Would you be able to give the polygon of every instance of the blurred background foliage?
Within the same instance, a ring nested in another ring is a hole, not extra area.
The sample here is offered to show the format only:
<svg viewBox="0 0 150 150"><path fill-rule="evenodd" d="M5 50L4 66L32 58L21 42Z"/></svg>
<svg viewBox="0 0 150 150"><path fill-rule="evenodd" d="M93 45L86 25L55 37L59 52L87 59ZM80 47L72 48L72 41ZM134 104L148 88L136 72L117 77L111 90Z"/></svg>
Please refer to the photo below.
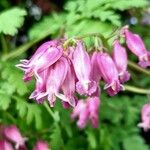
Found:
<svg viewBox="0 0 150 150"><path fill-rule="evenodd" d="M122 150L146 150L150 149L150 132L145 133L145 132L137 127L137 124L140 120L140 112L142 105L149 102L150 100L149 96L136 94L127 92L123 92L114 97L109 97L102 91L101 97L100 118L100 124L98 129L92 129L90 125L83 130L78 129L75 123L70 118L71 109L64 110L58 99L56 106L51 109L53 112L54 118L51 117L51 113L49 109L43 105L38 105L33 101L28 99L29 96L34 87L34 82L28 83L24 83L22 80L23 73L15 67L20 58L29 58L34 52L39 45L45 41L63 36L68 37L81 36L88 33L101 33L104 37L108 37L116 29L126 24L130 25L132 30L140 34L143 38L147 46L150 50L150 1L146 0L64 0L60 1L56 0L0 0L0 7L0 63L0 124L16 124L27 138L28 137L27 144L30 150L37 139L47 140L53 150ZM150 82L149 76L142 75L131 68L128 68L133 77L129 83L141 87L149 88ZM90 46L92 40L91 38L86 41L89 46ZM136 58L128 56L133 60ZM111 41L109 46L111 51Z"/></svg>

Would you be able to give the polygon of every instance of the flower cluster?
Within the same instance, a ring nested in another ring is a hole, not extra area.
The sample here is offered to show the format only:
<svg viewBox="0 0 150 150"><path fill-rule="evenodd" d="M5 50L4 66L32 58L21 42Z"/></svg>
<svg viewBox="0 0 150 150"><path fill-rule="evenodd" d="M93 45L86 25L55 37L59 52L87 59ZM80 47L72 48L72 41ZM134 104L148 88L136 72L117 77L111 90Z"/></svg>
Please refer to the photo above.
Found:
<svg viewBox="0 0 150 150"><path fill-rule="evenodd" d="M25 144L25 140L26 142L27 138L23 137L20 132L18 128L14 125L6 126L1 125L0 128L0 150L15 150L13 149L20 150L27 150L27 148ZM48 145L45 141L43 141L39 140L34 147L33 150L49 150Z"/></svg>
<svg viewBox="0 0 150 150"><path fill-rule="evenodd" d="M69 40L65 41L64 39L58 40L54 40L46 42L38 48L34 55L28 60L21 60L21 63L16 66L20 68L25 72L24 78L23 76L24 81L30 81L34 75L36 82L36 86L34 91L29 97L39 103L43 103L46 98L51 106L54 106L56 99L57 98L61 99L64 107L74 106L74 109L72 115L73 119L79 117L77 124L80 128L84 128L88 120L92 121L93 128L98 126L98 109L100 102L99 98L100 94L99 80L104 81L105 85L104 88L109 95L112 96L116 95L118 92L124 89L122 84L126 82L130 79L130 75L127 69L127 53L125 47L122 46L120 42L119 37L124 37L128 48L131 52L137 56L139 60L139 65L144 68L150 65L150 56L143 43L141 38L137 35L129 31L127 27L123 27L117 39L114 40L113 45L113 50L112 55L102 49L100 51L96 50L92 53L89 54L87 51L83 41L79 40L74 40L69 43ZM87 100L78 100L76 94L87 96Z"/></svg>

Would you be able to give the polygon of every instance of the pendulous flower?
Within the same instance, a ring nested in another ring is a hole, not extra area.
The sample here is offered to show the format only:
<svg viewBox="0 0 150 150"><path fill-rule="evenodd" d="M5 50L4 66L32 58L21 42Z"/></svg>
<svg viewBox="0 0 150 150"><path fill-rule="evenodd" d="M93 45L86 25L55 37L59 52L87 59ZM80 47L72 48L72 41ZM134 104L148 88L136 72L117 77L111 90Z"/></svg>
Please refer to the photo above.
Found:
<svg viewBox="0 0 150 150"><path fill-rule="evenodd" d="M50 150L47 142L43 141L44 140L39 140L39 142L38 140L36 144L33 149L34 150Z"/></svg>
<svg viewBox="0 0 150 150"><path fill-rule="evenodd" d="M99 53L97 57L97 60L101 76L105 82L105 85L104 90L105 88L110 96L114 96L116 94L121 90L122 86L120 83L118 74L119 74L115 64L111 57L106 53L100 52Z"/></svg>
<svg viewBox="0 0 150 150"><path fill-rule="evenodd" d="M150 129L150 104L146 104L142 107L141 114L141 118L142 122L137 125L142 128L146 131L149 129Z"/></svg>
<svg viewBox="0 0 150 150"><path fill-rule="evenodd" d="M127 70L127 60L128 62L127 57L127 53L125 48L121 46L121 45L118 40L115 40L113 44L113 59L117 68L119 75L119 79L121 83L127 82L130 78L130 75L128 71Z"/></svg>
<svg viewBox="0 0 150 150"><path fill-rule="evenodd" d="M136 34L135 34L128 30L128 28L124 28L124 32L126 41L126 43L130 51L138 57L139 61L139 65L144 68L149 67L150 65L150 52L146 50L145 46L140 36Z"/></svg>
<svg viewBox="0 0 150 150"><path fill-rule="evenodd" d="M82 95L85 94L90 95L96 91L97 85L96 87L96 82L91 80L91 75L90 77L92 69L91 66L91 62L90 57L86 51L86 50L82 42L78 41L77 44L76 48L75 49L73 54L73 58L72 60L73 64L77 79L78 79L78 82L76 84L76 89L78 93Z"/></svg>

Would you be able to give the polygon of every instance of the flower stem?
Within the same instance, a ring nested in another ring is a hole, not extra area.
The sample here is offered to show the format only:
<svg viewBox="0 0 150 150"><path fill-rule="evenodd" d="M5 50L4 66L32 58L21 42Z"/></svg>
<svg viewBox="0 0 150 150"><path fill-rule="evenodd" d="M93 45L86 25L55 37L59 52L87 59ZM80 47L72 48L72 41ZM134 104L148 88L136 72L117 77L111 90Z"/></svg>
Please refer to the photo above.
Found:
<svg viewBox="0 0 150 150"><path fill-rule="evenodd" d="M150 94L150 89L145 89L133 86L128 85L124 85L125 89L125 91L129 91L134 93L143 94Z"/></svg>
<svg viewBox="0 0 150 150"><path fill-rule="evenodd" d="M1 38L2 50L4 54L7 54L8 52L7 42L3 34L1 32L0 36Z"/></svg>
<svg viewBox="0 0 150 150"><path fill-rule="evenodd" d="M52 111L50 107L47 103L46 101L44 104L44 106L48 112L55 122L59 122L59 117L57 112L55 113Z"/></svg>
<svg viewBox="0 0 150 150"><path fill-rule="evenodd" d="M129 60L128 61L128 65L129 67L138 71L146 75L150 76L150 71L147 70L142 68L133 62Z"/></svg>
<svg viewBox="0 0 150 150"><path fill-rule="evenodd" d="M19 47L15 50L14 50L8 54L5 55L1 58L4 60L11 59L9 58L14 58L20 55L26 51L31 47L37 43L45 38L51 34L49 33L43 33L40 37L23 45Z"/></svg>

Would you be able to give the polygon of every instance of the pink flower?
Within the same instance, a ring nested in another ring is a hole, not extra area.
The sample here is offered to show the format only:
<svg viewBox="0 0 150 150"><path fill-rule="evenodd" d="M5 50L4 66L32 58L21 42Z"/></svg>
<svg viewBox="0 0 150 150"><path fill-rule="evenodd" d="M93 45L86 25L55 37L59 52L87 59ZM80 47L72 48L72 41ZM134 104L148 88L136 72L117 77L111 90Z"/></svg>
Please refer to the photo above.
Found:
<svg viewBox="0 0 150 150"><path fill-rule="evenodd" d="M38 100L37 101L38 103L42 103L45 99L47 97L42 97L41 99L37 99L38 96L39 98L41 94L45 92L46 92L46 85L47 81L50 71L50 67L41 72L39 74L40 77L42 82L41 82L38 80L36 80L36 87L34 91L32 93L29 98L32 99Z"/></svg>
<svg viewBox="0 0 150 150"><path fill-rule="evenodd" d="M98 113L99 107L100 102L98 97L90 97L86 100L79 100L77 104L73 110L71 117L73 119L78 118L77 125L78 127L82 129L83 128L85 127L89 120L90 121L91 121L93 128L99 127L98 126L99 121L98 117Z"/></svg>
<svg viewBox="0 0 150 150"><path fill-rule="evenodd" d="M33 150L50 150L47 142L40 140L39 140L34 147Z"/></svg>
<svg viewBox="0 0 150 150"><path fill-rule="evenodd" d="M0 140L0 150L13 150L13 148L11 144L5 140Z"/></svg>
<svg viewBox="0 0 150 150"><path fill-rule="evenodd" d="M82 129L83 128L86 126L88 120L89 114L89 113L86 101L82 100L79 100L76 106L75 106L71 115L71 118L74 119L78 117L79 118L77 122L77 126Z"/></svg>
<svg viewBox="0 0 150 150"><path fill-rule="evenodd" d="M91 76L90 78L91 72L91 63L90 58L87 52L86 51L84 46L83 43L78 41L77 44L77 45L74 51L73 56L73 60L72 60L75 72L78 79L79 80L76 84L76 89L79 94L86 94L90 95L96 91L96 85L95 81L91 81Z"/></svg>
<svg viewBox="0 0 150 150"><path fill-rule="evenodd" d="M42 93L36 98L37 100L43 98L43 97L48 96L48 100L52 108L54 105L55 100L56 102L56 97L58 97L62 99L63 96L63 100L66 100L67 102L71 102L65 99L63 94L59 93L61 87L66 77L68 69L68 62L66 58L65 57L61 57L51 68L50 71L46 84L46 92L44 93Z"/></svg>
<svg viewBox="0 0 150 150"><path fill-rule="evenodd" d="M50 42L46 42L39 47L35 53L31 58L30 60L21 60L21 64L15 65L20 68L24 71L25 71L24 80L27 81L31 80L32 76L35 75L35 76L38 80L42 82L39 73L49 67L57 61L62 55L62 50L61 46L58 46L58 42L56 41L48 41Z"/></svg>
<svg viewBox="0 0 150 150"><path fill-rule="evenodd" d="M142 109L141 114L141 116L142 122L137 125L142 128L146 131L149 129L150 129L150 104L145 104Z"/></svg>
<svg viewBox="0 0 150 150"><path fill-rule="evenodd" d="M107 91L110 96L114 96L116 94L121 90L121 86L118 76L118 71L115 65L115 64L112 59L107 53L99 52L98 57L97 55L97 60L99 68L101 75L101 76L105 82L106 83L104 89L107 89Z"/></svg>
<svg viewBox="0 0 150 150"><path fill-rule="evenodd" d="M96 51L94 52L93 53L91 59L91 64L92 68L91 71L92 69L91 73L91 77L94 81L98 82L96 83L99 84L99 80L101 79L100 73L97 61L98 52Z"/></svg>
<svg viewBox="0 0 150 150"><path fill-rule="evenodd" d="M89 97L87 101L88 108L89 112L89 118L91 121L93 128L97 128L99 123L99 116L98 118L99 114L98 116L100 102L99 97Z"/></svg>
<svg viewBox="0 0 150 150"><path fill-rule="evenodd" d="M126 41L126 43L131 52L137 56L139 60L139 65L144 68L148 67L149 65L150 67L150 52L146 50L145 46L140 36L131 32L126 28L124 30Z"/></svg>
<svg viewBox="0 0 150 150"><path fill-rule="evenodd" d="M130 75L128 71L127 70L127 60L128 62L127 58L127 54L125 48L121 46L118 40L115 40L114 44L113 45L113 59L117 68L119 75L120 82L123 83L129 80L130 79Z"/></svg>
<svg viewBox="0 0 150 150"><path fill-rule="evenodd" d="M4 136L9 140L12 142L14 142L16 145L16 147L18 150L19 146L23 146L25 143L25 138L23 138L18 128L14 125L11 125L4 128Z"/></svg>
<svg viewBox="0 0 150 150"><path fill-rule="evenodd" d="M64 94L65 95L61 98L66 102L72 106L74 107L76 104L76 99L74 95L75 93L75 73L71 62L68 60L69 64L68 67L68 71L66 77L66 78L63 83L62 86L62 90Z"/></svg>

